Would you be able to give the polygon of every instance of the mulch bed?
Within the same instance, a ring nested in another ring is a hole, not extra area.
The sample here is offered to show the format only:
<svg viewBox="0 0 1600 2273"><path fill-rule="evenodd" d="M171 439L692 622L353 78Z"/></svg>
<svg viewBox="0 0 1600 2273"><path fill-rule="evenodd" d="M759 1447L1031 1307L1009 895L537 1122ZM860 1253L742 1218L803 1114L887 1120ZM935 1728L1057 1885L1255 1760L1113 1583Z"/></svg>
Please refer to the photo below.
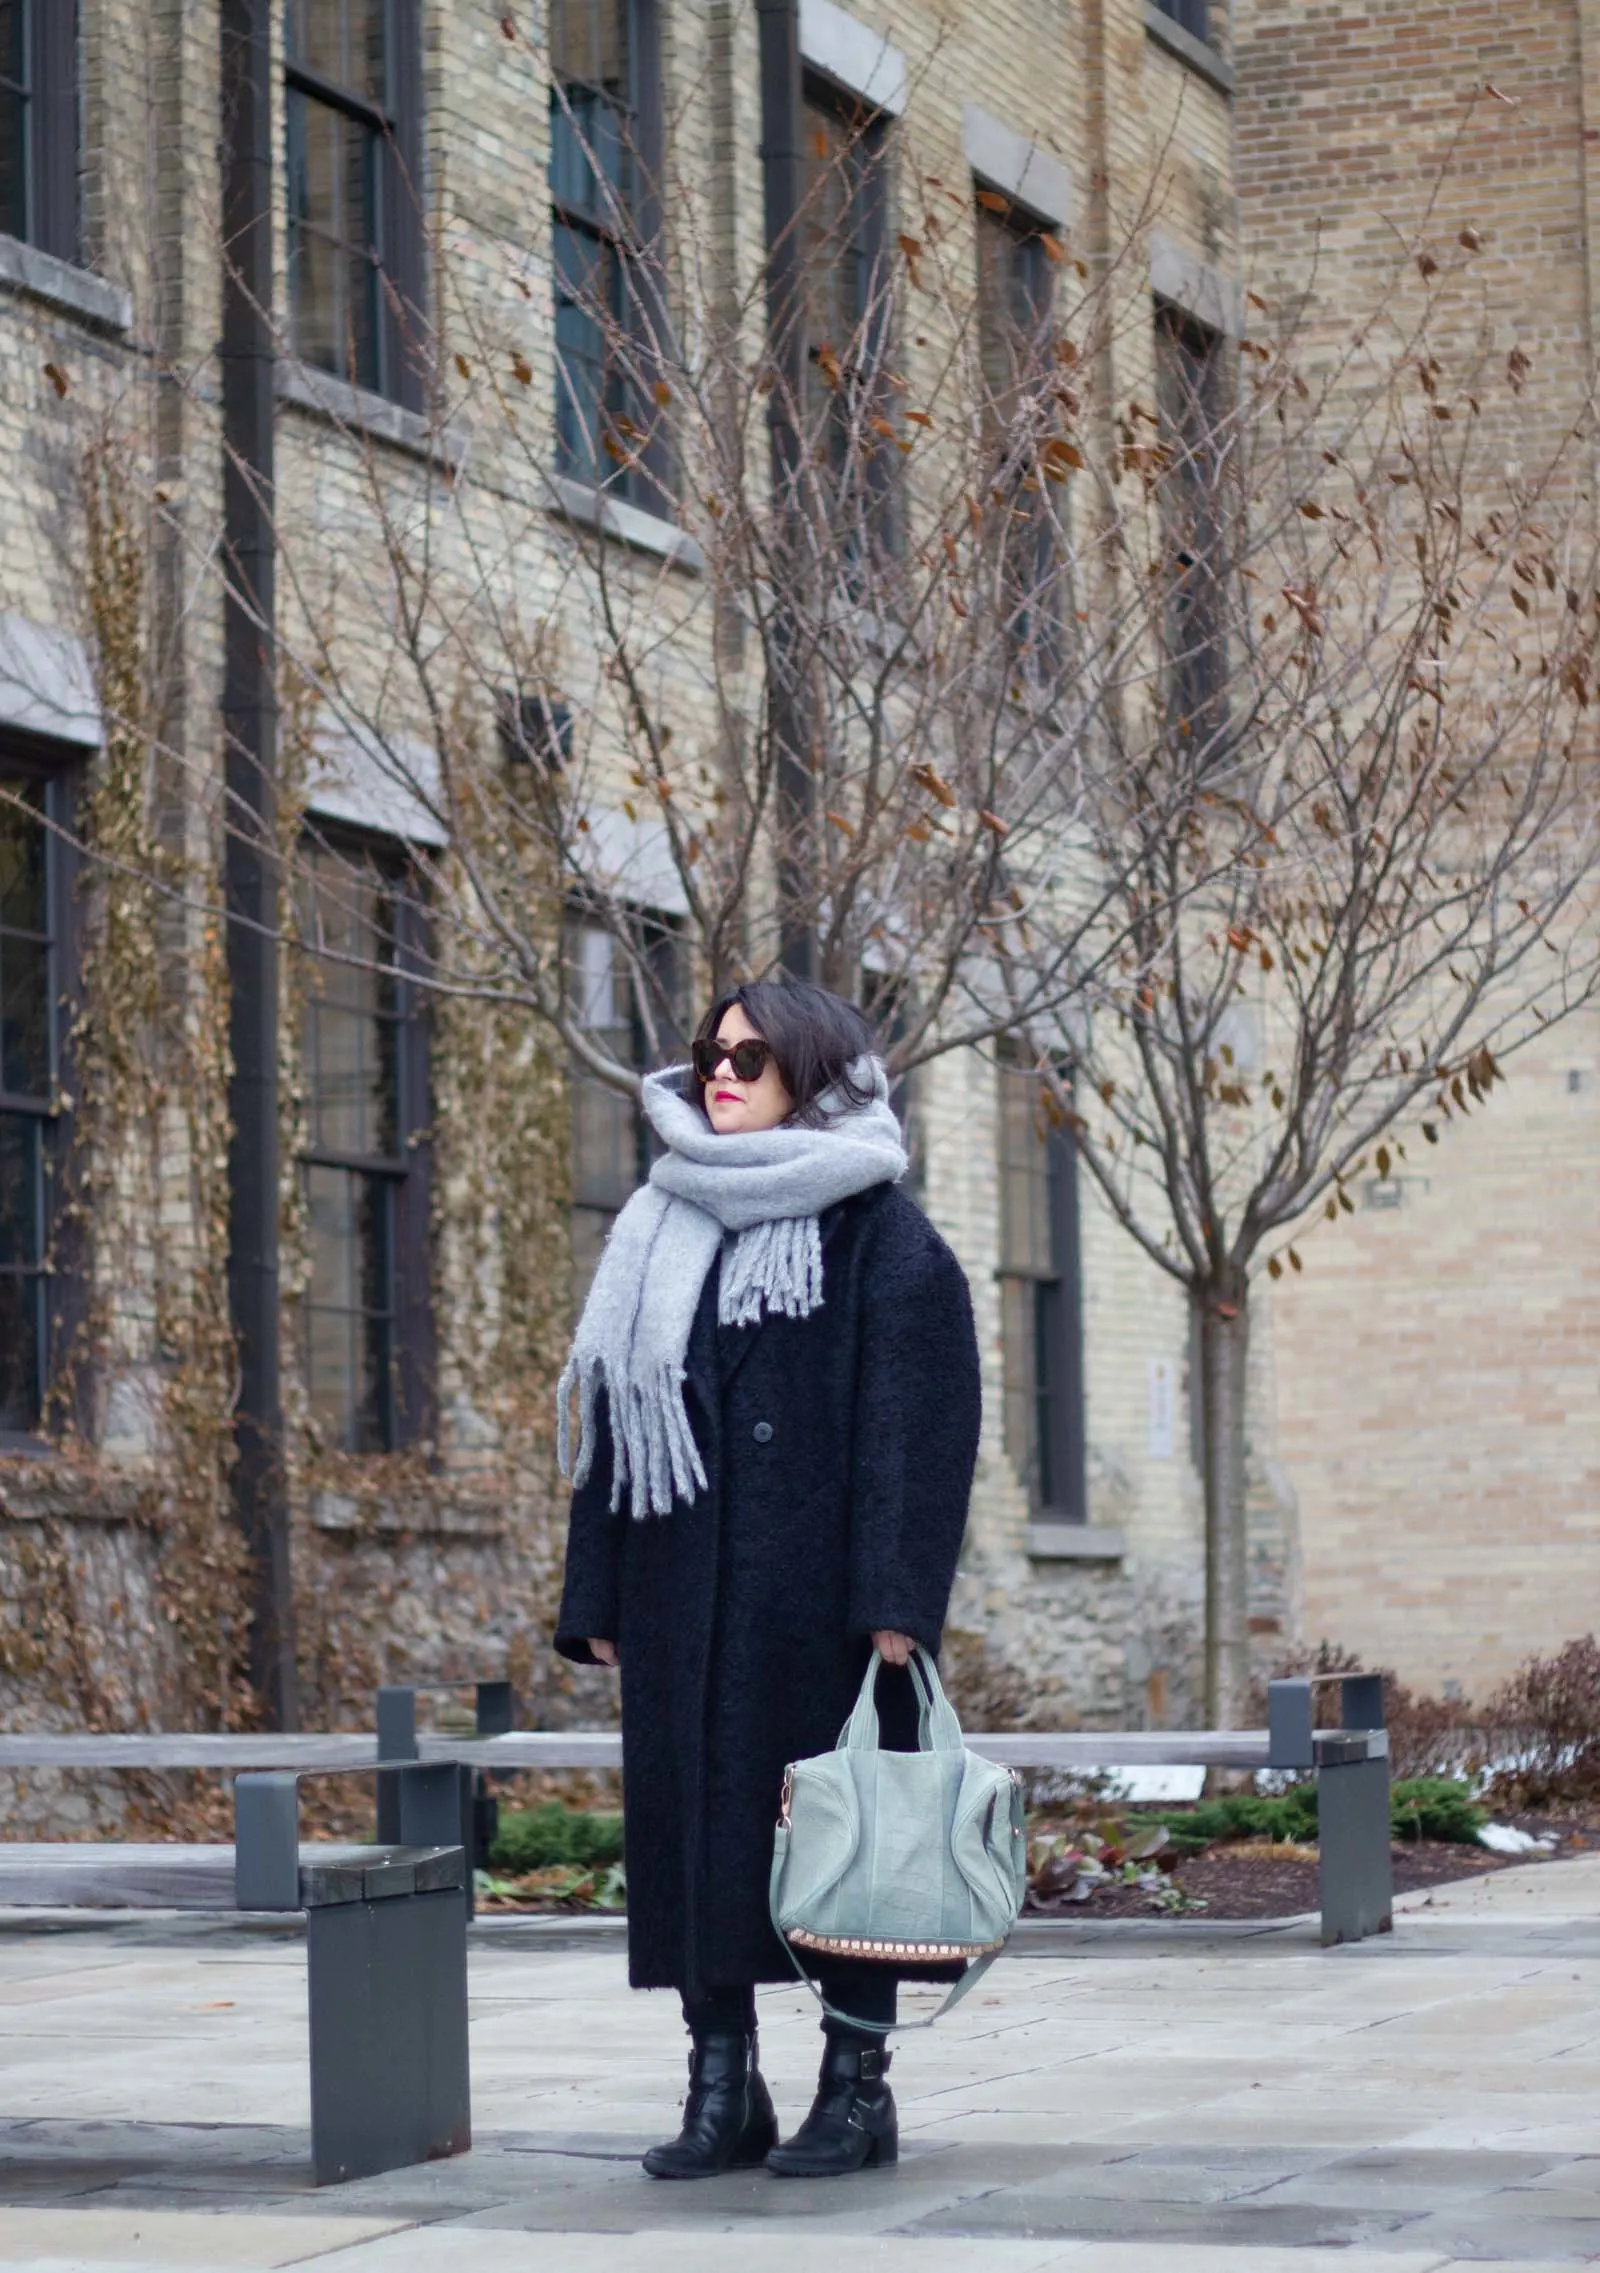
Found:
<svg viewBox="0 0 1600 2273"><path fill-rule="evenodd" d="M1171 1875L1185 1896L1205 1902L1204 1911L1153 1913L1147 1895L1135 1887L1099 1889L1089 1902L1067 1906L1059 1915L1084 1919L1165 1915L1230 1920L1282 1917L1315 1911L1319 1907L1318 1864L1314 1849L1300 1858L1285 1855L1282 1849L1248 1843L1221 1844L1180 1862ZM1393 1848L1396 1892L1405 1892L1497 1870L1509 1861L1484 1849L1439 1842L1408 1843Z"/></svg>

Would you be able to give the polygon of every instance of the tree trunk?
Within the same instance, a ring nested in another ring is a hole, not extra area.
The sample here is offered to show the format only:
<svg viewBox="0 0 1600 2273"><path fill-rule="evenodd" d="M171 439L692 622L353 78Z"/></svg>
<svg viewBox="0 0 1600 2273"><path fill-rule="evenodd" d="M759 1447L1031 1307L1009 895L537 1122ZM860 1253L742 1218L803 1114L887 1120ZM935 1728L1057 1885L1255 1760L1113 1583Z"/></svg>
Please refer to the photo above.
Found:
<svg viewBox="0 0 1600 2273"><path fill-rule="evenodd" d="M1206 1537L1205 1610L1205 1718L1209 1728L1233 1728L1243 1726L1249 1695L1248 1554L1246 1502L1245 1414L1248 1333L1248 1280L1242 1273L1226 1272L1193 1290L1199 1316L1200 1402Z"/></svg>

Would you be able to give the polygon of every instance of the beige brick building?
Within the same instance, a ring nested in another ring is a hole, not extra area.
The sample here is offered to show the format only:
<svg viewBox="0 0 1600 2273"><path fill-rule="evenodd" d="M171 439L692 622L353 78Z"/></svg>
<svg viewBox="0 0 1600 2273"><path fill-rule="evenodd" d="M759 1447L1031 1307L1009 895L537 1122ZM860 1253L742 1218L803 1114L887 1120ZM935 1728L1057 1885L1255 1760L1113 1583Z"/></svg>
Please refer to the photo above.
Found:
<svg viewBox="0 0 1600 2273"><path fill-rule="evenodd" d="M1306 1274L1280 1291L1276 1325L1280 1445L1300 1500L1307 1635L1334 1639L1428 1687L1480 1696L1524 1656L1592 1628L1600 1582L1600 1216L1593 1194L1600 1028L1590 1011L1512 1062L1510 1084L1389 1186L1368 1181L1355 1219L1307 1245ZM1372 305L1403 241L1454 252L1466 229L1484 245L1443 307L1443 338L1463 351L1529 358L1529 372L1501 437L1507 463L1540 464L1592 399L1599 342L1600 10L1591 0L1489 0L1444 8L1418 0L1307 7L1294 0L1238 0L1234 12L1241 215L1250 281L1276 306L1315 268L1327 332Z"/></svg>
<svg viewBox="0 0 1600 2273"><path fill-rule="evenodd" d="M0 1557L11 1624L0 1666L5 1714L113 1724L240 1708L244 1599L224 1459L237 1376L242 1104L273 1128L275 1197L250 1234L269 1254L282 1434L279 1611L297 1613L300 1710L348 1721L378 1679L513 1673L542 1715L603 1710L604 1684L557 1671L544 1644L560 1525L548 1410L572 1280L638 1160L626 1115L592 1096L527 1022L422 998L408 982L399 879L436 844L427 809L299 691L276 721L282 828L297 834L299 941L265 969L281 997L253 1104L240 1088L239 964L235 964L232 1170L225 1051L230 999L217 914L221 800L250 796L247 683L265 652L226 608L216 563L249 519L249 479L231 489L244 367L217 354L254 321L271 345L280 636L303 657L322 638L375 710L385 699L376 499L430 527L464 593L487 547L505 606L559 610L572 548L601 529L622 580L683 617L661 665L664 712L692 732L714 634L694 610L695 545L646 490L596 492L594 408L560 286L575 221L550 94L552 61L603 111L628 53L627 102L702 205L711 302L747 288L763 259L757 12L743 0L553 0L500 12L453 0L288 0L78 0L28 0L29 45L0 77L0 960L6 1059L0 1087ZM1189 1444L1185 1305L1041 1150L991 1054L940 1059L917 1091L926 1203L970 1274L985 1361L985 1444L955 1625L1029 1681L1040 1718L1173 1721L1195 1710L1202 1509ZM1052 233L1083 266L1118 262L1132 315L1109 348L1114 398L1148 387L1157 308L1218 342L1237 324L1229 64L1198 34L1195 0L1014 0L934 9L798 0L797 36L807 115L869 122L907 206L920 176L947 189L973 262L984 212ZM1254 1490L1259 1641L1270 1652L1298 1625L1291 1472L1323 1482L1303 1390L1281 1466L1271 1424L1273 1371L1310 1375L1305 1310L1258 1335ZM218 174L232 50L253 25L269 34L256 145L270 231L251 293L224 290L223 225L237 249L240 184ZM422 335L446 393L491 335L515 358L518 422L485 426L465 399L444 418L406 343ZM565 683L579 705L601 688L568 623ZM1314 1625L1334 1620L1328 1554L1317 1564ZM494 688L461 693L492 739ZM626 1021L599 972L597 1023Z"/></svg>

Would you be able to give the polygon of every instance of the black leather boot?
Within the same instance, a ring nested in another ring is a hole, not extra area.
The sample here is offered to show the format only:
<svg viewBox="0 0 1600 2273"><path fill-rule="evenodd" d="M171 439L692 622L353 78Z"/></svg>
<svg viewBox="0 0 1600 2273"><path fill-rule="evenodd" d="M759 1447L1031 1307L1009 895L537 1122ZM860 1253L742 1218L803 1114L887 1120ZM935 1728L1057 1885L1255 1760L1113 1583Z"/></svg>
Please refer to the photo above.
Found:
<svg viewBox="0 0 1600 2273"><path fill-rule="evenodd" d="M802 2126L791 2140L774 2148L766 2158L768 2170L779 2176L812 2177L843 2175L868 2166L895 2164L898 2154L897 2110L885 2076L893 2056L880 2045L829 2035L824 2053L815 2100Z"/></svg>
<svg viewBox="0 0 1600 2273"><path fill-rule="evenodd" d="M689 2058L689 2086L680 2133L674 2141L651 2148L642 2159L645 2172L657 2179L693 2179L715 2175L729 2169L760 2164L777 2142L778 2132L773 2102L757 2065L757 2042L753 2033L717 2033L696 2036Z"/></svg>

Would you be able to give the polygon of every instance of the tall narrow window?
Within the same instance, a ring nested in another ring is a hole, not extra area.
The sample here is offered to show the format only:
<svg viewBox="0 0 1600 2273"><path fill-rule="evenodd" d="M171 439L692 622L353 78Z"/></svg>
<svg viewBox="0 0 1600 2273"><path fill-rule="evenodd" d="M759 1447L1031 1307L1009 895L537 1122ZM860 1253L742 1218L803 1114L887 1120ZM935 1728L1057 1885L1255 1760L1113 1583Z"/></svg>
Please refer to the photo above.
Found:
<svg viewBox="0 0 1600 2273"><path fill-rule="evenodd" d="M831 90L808 84L802 112L803 156L801 251L805 344L805 419L820 461L828 468L842 500L853 498L879 538L890 535L887 506L892 492L891 443L873 434L889 327L886 260L888 135L883 120L835 97ZM858 488L851 477L858 467L865 476Z"/></svg>
<svg viewBox="0 0 1600 2273"><path fill-rule="evenodd" d="M1076 1158L1070 1135L1047 1114L1040 1080L1032 1069L1002 1064L999 1075L1002 1261L1001 1280L1005 1444L1023 1482L1032 1514L1060 1521L1086 1520L1084 1401Z"/></svg>
<svg viewBox="0 0 1600 2273"><path fill-rule="evenodd" d="M1053 302L1052 272L1043 226L996 191L979 187L976 196L979 357L990 446L1001 458L995 496L1004 517L1000 538L1007 649L1013 665L1051 660L1058 621L1054 589L1057 551L1050 485L1042 445L1049 439L1029 417L1049 344L1046 336Z"/></svg>
<svg viewBox="0 0 1600 2273"><path fill-rule="evenodd" d="M652 443L653 409L641 380L650 352L638 247L652 232L650 176L658 128L652 9L648 0L550 0L551 62L549 171L556 293L556 440L559 471L649 507L663 503L661 453Z"/></svg>
<svg viewBox="0 0 1600 2273"><path fill-rule="evenodd" d="M61 1278L56 1250L65 1130L61 1077L73 910L62 830L69 825L69 778L16 765L0 750L0 1437L35 1433L44 1421L53 1365L61 1340Z"/></svg>
<svg viewBox="0 0 1600 2273"><path fill-rule="evenodd" d="M403 403L421 400L418 323L421 254L416 0L289 0L287 33L288 241L291 326L294 351L303 362Z"/></svg>
<svg viewBox="0 0 1600 2273"><path fill-rule="evenodd" d="M1202 41L1210 41L1209 7L1211 0L1154 0L1160 12Z"/></svg>
<svg viewBox="0 0 1600 2273"><path fill-rule="evenodd" d="M76 59L77 13L73 0L0 0L0 230L65 260L78 256Z"/></svg>
<svg viewBox="0 0 1600 2273"><path fill-rule="evenodd" d="M1225 374L1222 338L1181 310L1158 301L1155 338L1157 390L1167 466L1163 482L1162 507L1168 563L1165 635L1169 702L1178 732L1208 736L1220 725L1226 677L1226 607L1221 451L1218 431L1224 396Z"/></svg>
<svg viewBox="0 0 1600 2273"><path fill-rule="evenodd" d="M305 1371L313 1416L326 1446L354 1453L389 1451L421 1430L430 1369L423 1341L428 1313L427 1189L418 1143L427 1115L426 1040L410 976L419 913L403 860L372 848L317 844L305 848L300 892L302 938L312 952L304 1032L308 1130L303 1166L310 1244L310 1280L305 1302Z"/></svg>

